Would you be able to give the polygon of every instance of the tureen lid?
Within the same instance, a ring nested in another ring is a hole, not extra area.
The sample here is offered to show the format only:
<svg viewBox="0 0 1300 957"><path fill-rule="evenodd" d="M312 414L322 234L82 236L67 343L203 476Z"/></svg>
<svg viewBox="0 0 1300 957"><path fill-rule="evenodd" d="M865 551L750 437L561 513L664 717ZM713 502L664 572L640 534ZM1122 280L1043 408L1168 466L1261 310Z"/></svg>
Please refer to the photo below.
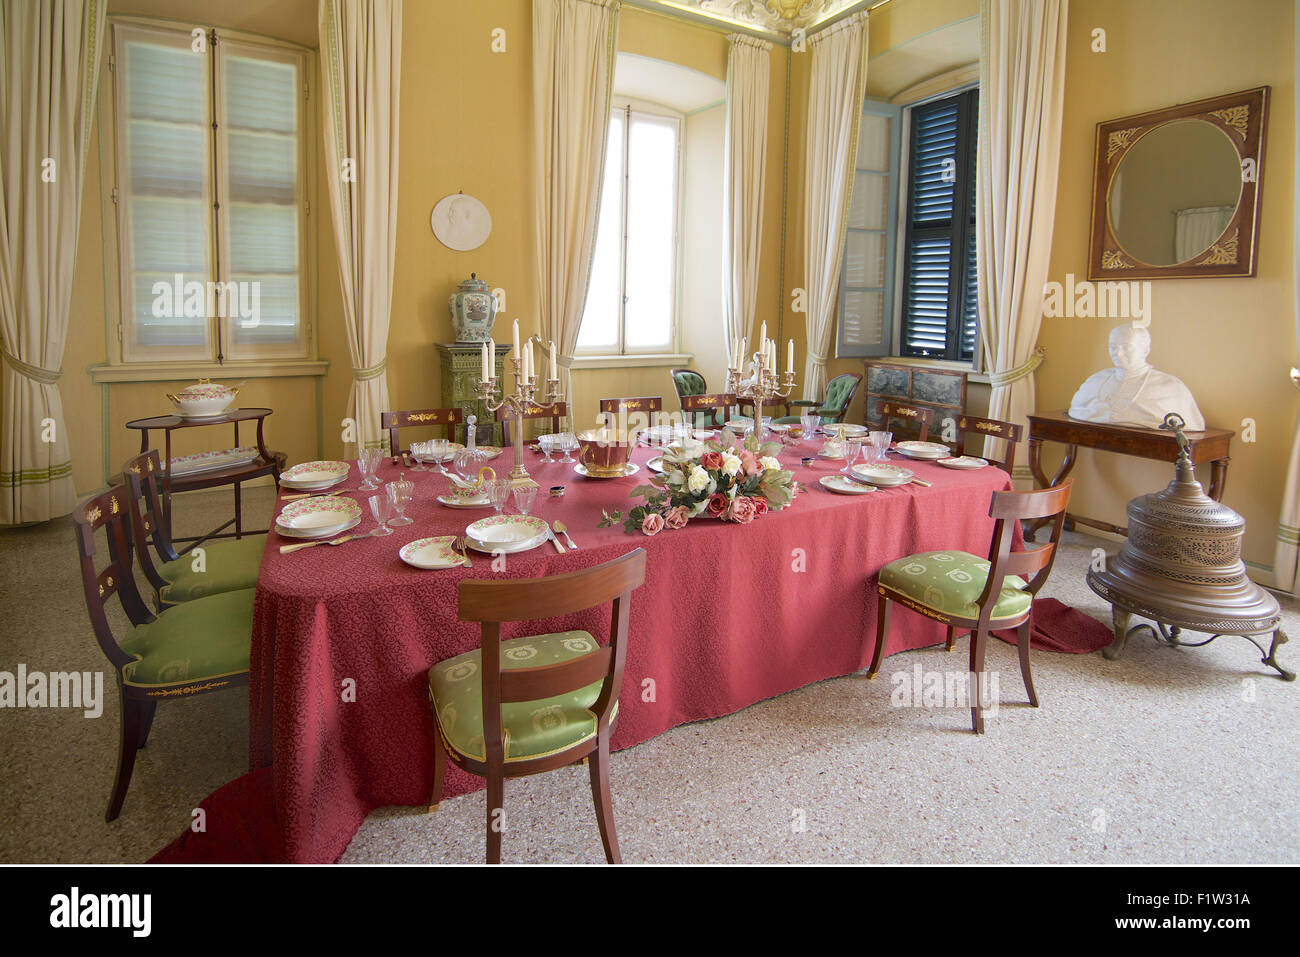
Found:
<svg viewBox="0 0 1300 957"><path fill-rule="evenodd" d="M197 383L190 385L176 393L179 397L192 398L208 398L224 396L233 393L229 387L219 383L213 383L206 379L200 379Z"/></svg>
<svg viewBox="0 0 1300 957"><path fill-rule="evenodd" d="M471 273L471 277L462 281L458 284L458 288L462 291L486 292L489 288L485 281L477 279L476 273Z"/></svg>

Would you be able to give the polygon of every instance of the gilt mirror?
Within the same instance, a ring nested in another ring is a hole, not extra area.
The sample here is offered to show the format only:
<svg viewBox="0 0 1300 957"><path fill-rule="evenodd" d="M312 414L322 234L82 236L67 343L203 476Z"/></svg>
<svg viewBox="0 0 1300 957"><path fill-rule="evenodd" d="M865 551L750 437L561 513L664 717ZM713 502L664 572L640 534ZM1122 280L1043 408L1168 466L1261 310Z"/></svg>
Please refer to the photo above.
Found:
<svg viewBox="0 0 1300 957"><path fill-rule="evenodd" d="M1251 276L1255 273L1258 202L1269 87L1255 89L1098 124L1088 278L1096 280Z"/></svg>

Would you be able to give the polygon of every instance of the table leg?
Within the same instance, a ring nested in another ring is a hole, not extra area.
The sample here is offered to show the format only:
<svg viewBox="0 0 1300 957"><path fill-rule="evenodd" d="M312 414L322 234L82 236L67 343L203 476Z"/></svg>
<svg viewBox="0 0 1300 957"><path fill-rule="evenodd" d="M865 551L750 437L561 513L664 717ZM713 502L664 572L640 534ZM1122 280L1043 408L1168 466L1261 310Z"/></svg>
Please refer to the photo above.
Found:
<svg viewBox="0 0 1300 957"><path fill-rule="evenodd" d="M1211 464L1211 479L1209 495L1214 501L1221 501L1226 485L1226 480L1229 458L1215 459Z"/></svg>
<svg viewBox="0 0 1300 957"><path fill-rule="evenodd" d="M1073 444L1066 445L1066 454L1061 466L1054 477L1049 482L1042 468L1041 459L1042 438L1031 436L1029 442L1029 465L1035 480L1035 486L1040 489L1054 487L1066 478L1075 463L1078 446ZM1021 522L1026 542L1034 542L1037 530L1053 521L1053 517L1044 517L1027 523Z"/></svg>
<svg viewBox="0 0 1300 957"><path fill-rule="evenodd" d="M1112 605L1112 615L1114 638L1111 644L1102 650L1103 656L1109 660L1114 660L1122 653L1128 634L1131 613L1116 605Z"/></svg>
<svg viewBox="0 0 1300 957"><path fill-rule="evenodd" d="M235 531L235 536L238 541L242 536L242 509L241 482L234 482L234 493Z"/></svg>

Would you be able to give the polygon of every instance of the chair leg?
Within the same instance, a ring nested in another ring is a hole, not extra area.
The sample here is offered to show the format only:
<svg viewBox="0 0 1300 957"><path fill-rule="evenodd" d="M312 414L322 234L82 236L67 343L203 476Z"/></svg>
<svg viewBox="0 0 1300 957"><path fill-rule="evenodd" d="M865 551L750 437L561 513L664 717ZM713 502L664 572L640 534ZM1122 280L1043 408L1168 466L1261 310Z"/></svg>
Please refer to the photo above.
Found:
<svg viewBox="0 0 1300 957"><path fill-rule="evenodd" d="M111 822L119 816L132 775L145 717L146 703L122 696L121 701L121 730L117 773L105 818L106 822Z"/></svg>
<svg viewBox="0 0 1300 957"><path fill-rule="evenodd" d="M982 693L984 685L985 650L988 634L987 630L977 629L971 633L970 667L970 676L971 686L970 691L972 726L974 734L983 734L984 730Z"/></svg>
<svg viewBox="0 0 1300 957"><path fill-rule="evenodd" d="M882 661L884 648L890 621L891 607L890 599L883 595L879 595L876 637L876 642L871 665L868 671L868 678L874 678L877 674Z"/></svg>
<svg viewBox="0 0 1300 957"><path fill-rule="evenodd" d="M607 736L600 736L598 747L589 757L589 764L592 793L602 842L607 862L611 864L621 864L621 857L618 844L613 813L609 780L609 756Z"/></svg>
<svg viewBox="0 0 1300 957"><path fill-rule="evenodd" d="M1019 626L1017 630L1017 640L1021 672L1030 703L1034 707L1039 707L1039 701L1033 683L1030 662L1030 639L1032 632L1032 614L1031 617Z"/></svg>
<svg viewBox="0 0 1300 957"><path fill-rule="evenodd" d="M491 864L500 864L502 833L505 826L504 813L504 777L501 772L490 770L487 779L487 838L486 863Z"/></svg>
<svg viewBox="0 0 1300 957"><path fill-rule="evenodd" d="M437 719L435 717L434 740L434 777L429 806L429 813L436 811L440 804L445 778L447 755L440 729L436 723Z"/></svg>
<svg viewBox="0 0 1300 957"><path fill-rule="evenodd" d="M946 644L945 649L947 652L951 652L955 645L956 635L954 626L949 625L947 628Z"/></svg>
<svg viewBox="0 0 1300 957"><path fill-rule="evenodd" d="M149 738L156 713L157 707L157 702L150 702L147 704L143 723L143 729L138 747L142 750L146 747Z"/></svg>

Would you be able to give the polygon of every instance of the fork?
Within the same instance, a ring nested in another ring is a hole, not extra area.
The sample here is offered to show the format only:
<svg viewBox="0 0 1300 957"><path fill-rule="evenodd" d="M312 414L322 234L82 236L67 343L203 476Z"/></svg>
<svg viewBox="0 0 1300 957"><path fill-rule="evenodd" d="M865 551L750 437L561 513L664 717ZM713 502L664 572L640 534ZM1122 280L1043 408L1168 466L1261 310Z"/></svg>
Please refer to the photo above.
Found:
<svg viewBox="0 0 1300 957"><path fill-rule="evenodd" d="M284 545L280 546L280 554L286 554L321 544L326 544L334 546L340 545L355 538L369 536L359 536L355 534L349 534L330 540L305 542L291 545Z"/></svg>
<svg viewBox="0 0 1300 957"><path fill-rule="evenodd" d="M569 535L566 527L563 522L557 519L553 523L553 528L563 536L571 549L578 550L578 546L573 541Z"/></svg>
<svg viewBox="0 0 1300 957"><path fill-rule="evenodd" d="M347 493L354 491L350 489L339 489L326 492L319 492L295 494L286 495L282 496L282 500L286 501L314 497L327 497Z"/></svg>
<svg viewBox="0 0 1300 957"><path fill-rule="evenodd" d="M461 554L465 567L472 567L472 562L468 554L467 547L467 541L465 536L458 536L453 543L453 549Z"/></svg>

